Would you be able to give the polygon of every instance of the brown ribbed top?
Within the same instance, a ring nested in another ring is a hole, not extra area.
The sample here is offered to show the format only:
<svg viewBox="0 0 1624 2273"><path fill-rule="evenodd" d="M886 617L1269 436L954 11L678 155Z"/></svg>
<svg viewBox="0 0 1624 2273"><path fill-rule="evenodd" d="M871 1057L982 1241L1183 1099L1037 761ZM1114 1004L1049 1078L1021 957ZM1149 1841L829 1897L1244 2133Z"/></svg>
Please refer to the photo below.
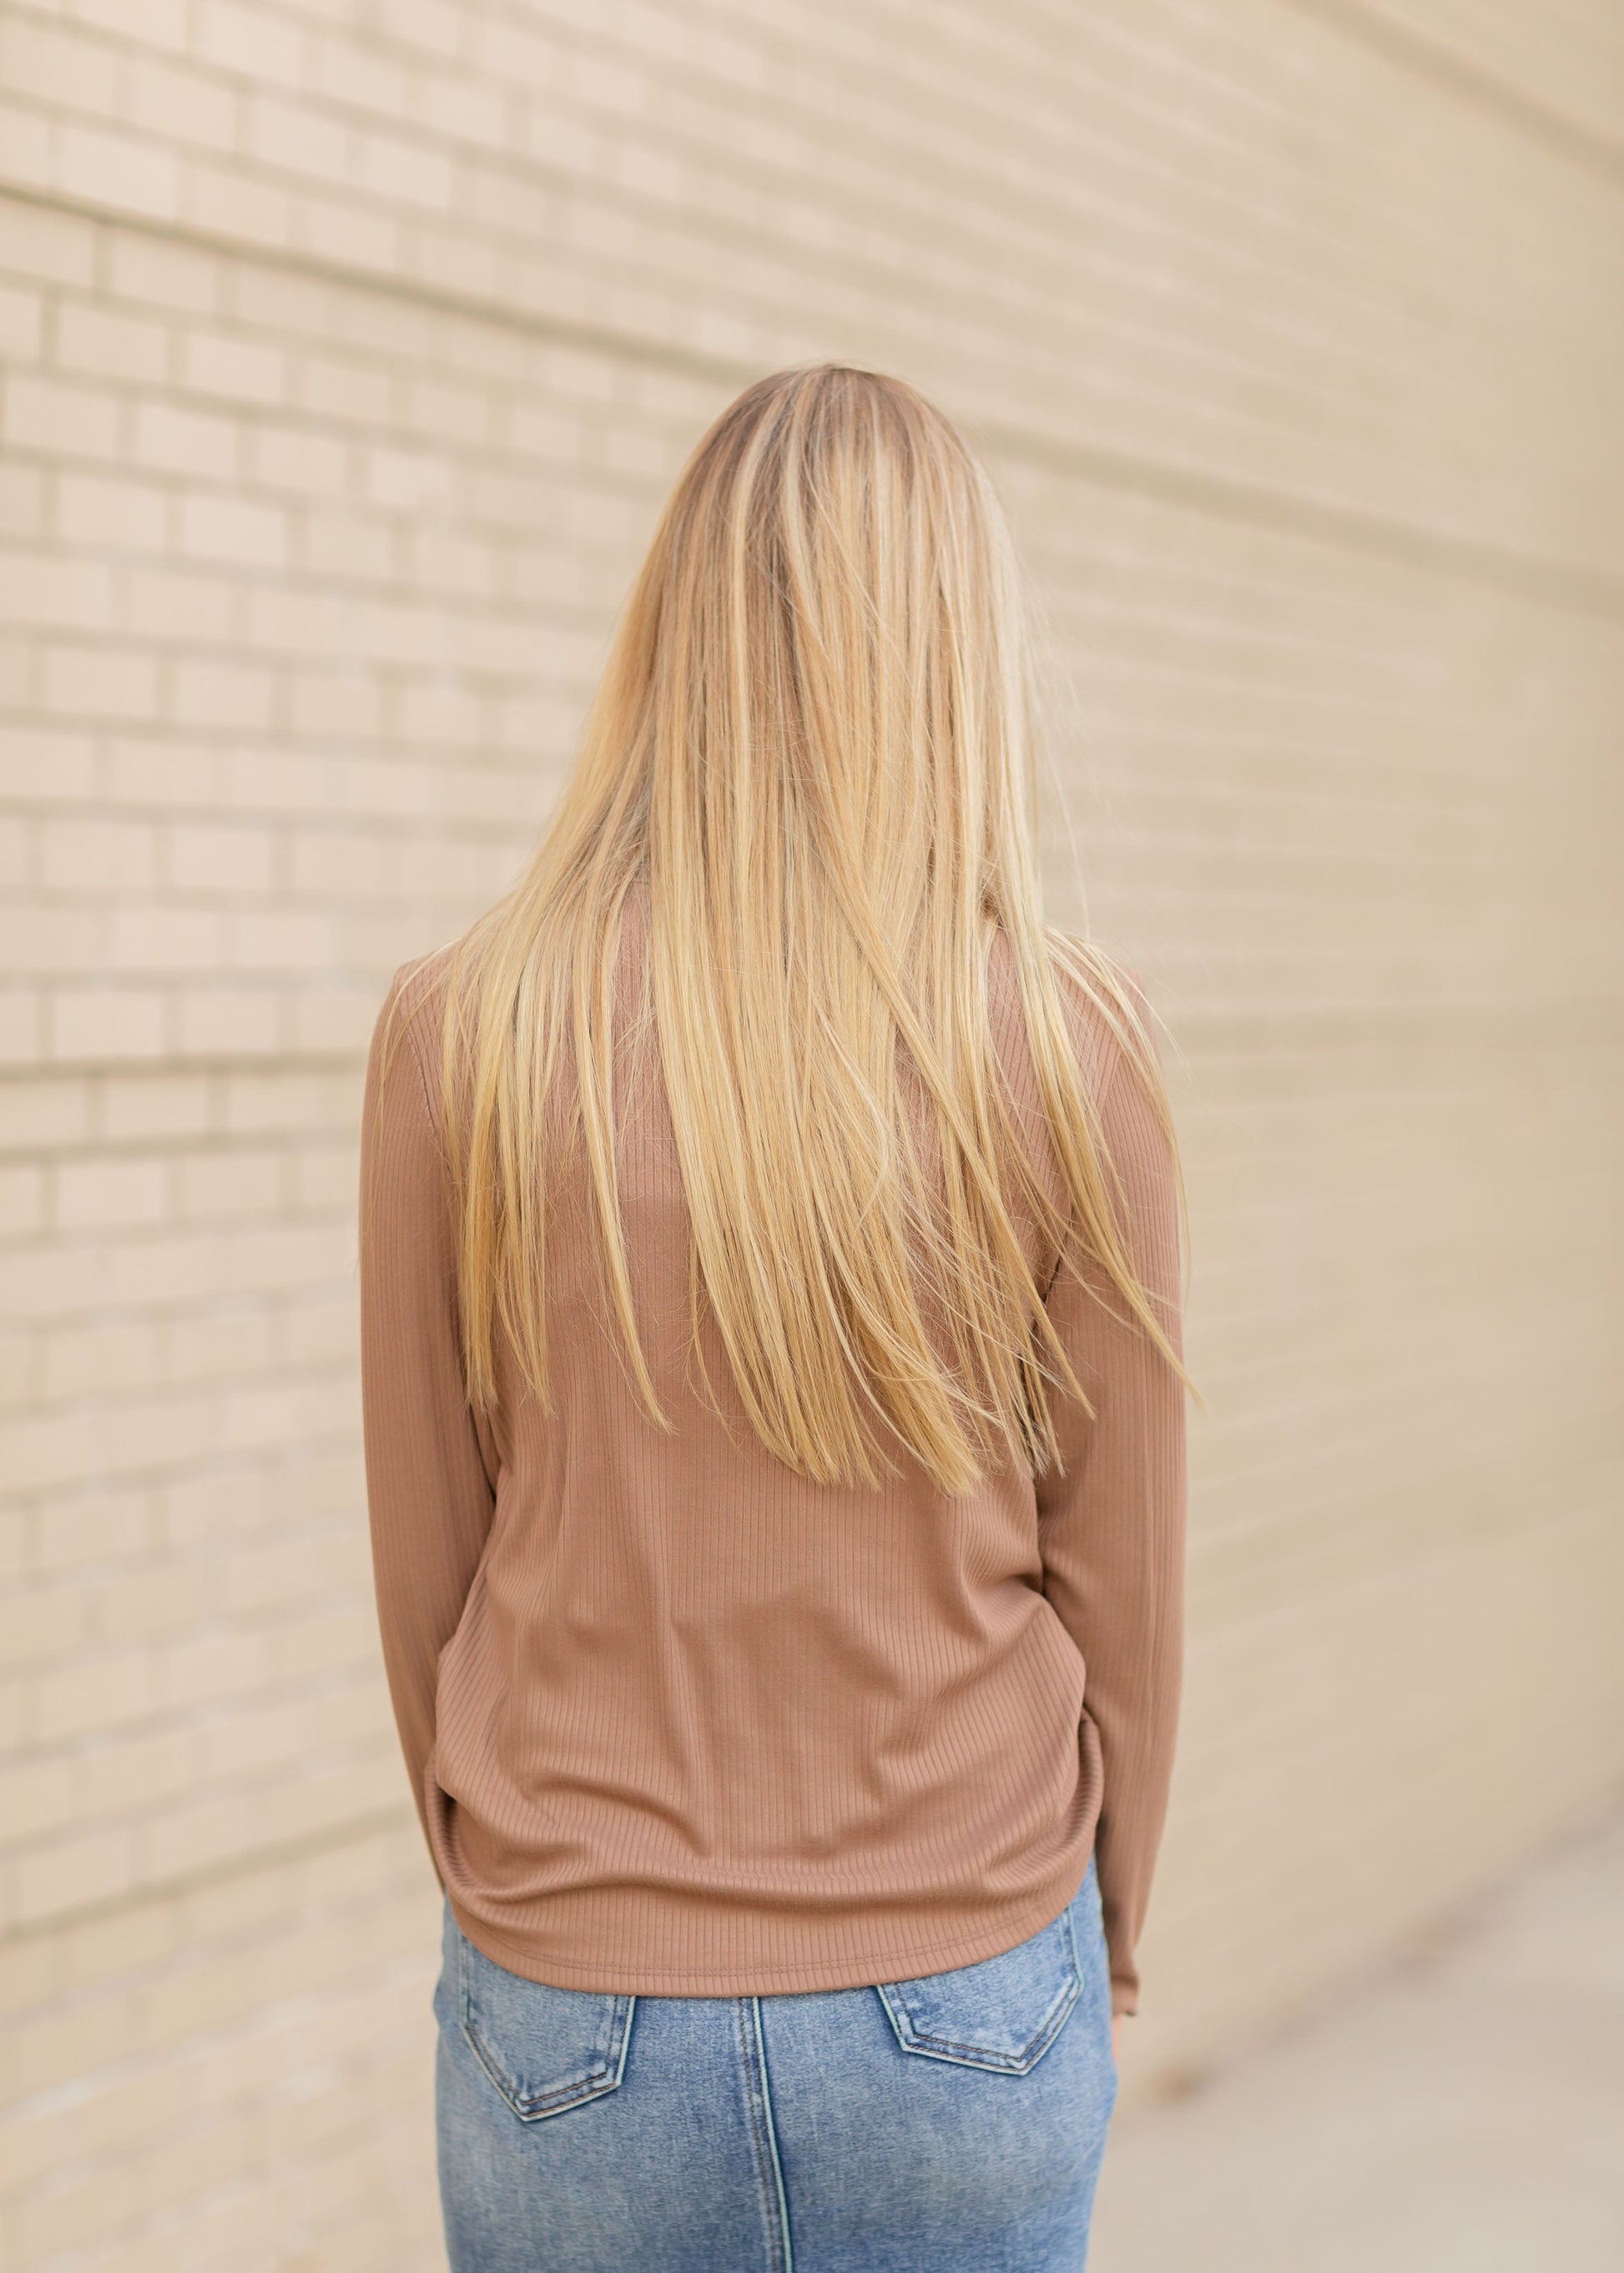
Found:
<svg viewBox="0 0 1624 2273"><path fill-rule="evenodd" d="M844 1988L963 1966L1015 1947L1067 1906L1095 1845L1116 2012L1138 2010L1136 1948L1165 1814L1182 1680L1185 1485L1184 1385L1143 1334L1116 1322L1030 1230L1035 1274L1098 1416L1052 1389L1066 1474L1009 1472L951 1499L919 1467L877 1489L809 1485L759 1445L737 1401L714 1320L704 1318L704 1368L733 1437L684 1369L688 1322L687 1220L673 1138L658 1078L617 1084L621 1200L643 1344L675 1437L645 1418L605 1319L586 1195L560 1207L546 1258L553 1416L506 1384L491 1422L470 1415L461 1376L447 1174L436 1135L438 956L395 974L404 1032L381 1079L380 1018L369 1063L363 1120L362 1348L367 1485L382 1650L399 1733L434 1868L464 1934L508 1970L554 1985L657 1994L725 1995ZM1179 1270L1172 1161L1150 1106L1101 1021L1066 991L1079 1051L1123 1186L1131 1247L1177 1345ZM1000 940L989 967L995 1041L1019 1111L1049 1159L1007 951ZM621 979L647 941L635 896L624 934Z"/></svg>

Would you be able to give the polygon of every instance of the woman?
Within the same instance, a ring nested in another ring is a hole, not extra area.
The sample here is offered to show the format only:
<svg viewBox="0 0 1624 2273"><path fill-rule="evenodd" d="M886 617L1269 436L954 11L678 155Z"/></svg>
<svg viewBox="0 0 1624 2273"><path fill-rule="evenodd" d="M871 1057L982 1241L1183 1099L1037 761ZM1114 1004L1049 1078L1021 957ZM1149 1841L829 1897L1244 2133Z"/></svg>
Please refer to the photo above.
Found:
<svg viewBox="0 0 1624 2273"><path fill-rule="evenodd" d="M724 2273L1080 2268L1116 2078L1115 2023L1139 2003L1135 1949L1164 1816L1181 1678L1184 1491L1179 1174L1158 1056L1135 980L1038 914L1020 609L1009 541L985 477L944 418L897 380L829 364L786 371L748 388L699 444L666 506L613 646L572 781L523 881L452 946L397 972L374 1036L364 1111L362 1293L367 1473L382 1648L410 1778L444 1901L436 2088L440 2180L453 2273Z"/></svg>

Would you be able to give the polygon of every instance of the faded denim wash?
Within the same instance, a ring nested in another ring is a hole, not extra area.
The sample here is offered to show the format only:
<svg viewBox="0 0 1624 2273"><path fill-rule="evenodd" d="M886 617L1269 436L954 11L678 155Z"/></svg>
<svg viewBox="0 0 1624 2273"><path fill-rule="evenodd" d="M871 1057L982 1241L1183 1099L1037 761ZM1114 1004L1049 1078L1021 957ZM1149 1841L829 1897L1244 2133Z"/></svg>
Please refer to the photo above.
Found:
<svg viewBox="0 0 1624 2273"><path fill-rule="evenodd" d="M800 1993L691 1998L562 1990L516 1977L473 1947L445 1906L441 1971L435 1989L437 2138L441 2198L451 2273L1083 2273L1097 2178L1117 2089L1100 1899L1093 1856L1077 1895L1059 1917L1015 1949L959 1969L870 1987Z"/></svg>

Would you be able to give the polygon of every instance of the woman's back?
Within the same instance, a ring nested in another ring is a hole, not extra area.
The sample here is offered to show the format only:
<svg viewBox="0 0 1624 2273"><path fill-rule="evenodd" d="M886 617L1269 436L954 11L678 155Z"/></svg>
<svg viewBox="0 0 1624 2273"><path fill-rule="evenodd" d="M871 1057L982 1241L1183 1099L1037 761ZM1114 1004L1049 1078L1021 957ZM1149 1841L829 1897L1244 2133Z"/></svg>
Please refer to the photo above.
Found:
<svg viewBox="0 0 1624 2273"><path fill-rule="evenodd" d="M697 1369L688 1348L688 1227L657 1055L634 1043L650 946L645 892L628 899L618 974L618 1181L641 1339L674 1433L658 1430L635 1399L604 1295L584 1167L561 1179L548 1226L546 1302L555 1409L546 1417L502 1356L502 1393L488 1419L470 1413L459 1354L448 1176L434 1116L443 956L401 973L378 1031L366 1103L365 1189L380 1228L363 1249L369 1492L385 1658L420 1811L458 1924L487 1955L534 1980L651 1993L724 1994L835 1988L963 1964L1011 1947L1071 1901L1100 1832L1101 1885L1121 2009L1136 2002L1132 1952L1163 1813L1178 1691L1184 1481L1177 1377L1067 1272L1049 1302L1097 1414L1060 1409L1067 1474L1038 1482L1012 1466L954 1498L914 1462L880 1487L808 1484L755 1443L708 1317ZM1178 1262L1172 1163L1153 1114L1101 1020L1078 1015L1079 1069L1098 1102L1147 1286L1177 1288ZM1041 1160L1042 1123L1006 953L995 941L988 975L992 1031L1019 1124ZM1059 1256L1030 1219L1021 1227L1036 1283L1049 1286Z"/></svg>

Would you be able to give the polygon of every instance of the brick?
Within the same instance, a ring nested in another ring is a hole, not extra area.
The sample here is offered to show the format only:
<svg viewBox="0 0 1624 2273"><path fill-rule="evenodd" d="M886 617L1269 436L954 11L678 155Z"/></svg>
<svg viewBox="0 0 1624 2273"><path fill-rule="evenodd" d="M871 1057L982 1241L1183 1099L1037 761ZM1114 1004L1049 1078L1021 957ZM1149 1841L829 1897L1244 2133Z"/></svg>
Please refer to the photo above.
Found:
<svg viewBox="0 0 1624 2273"><path fill-rule="evenodd" d="M237 1217L250 1213L265 1215L274 1211L281 1198L282 1171L279 1155L273 1152L250 1152L234 1151L195 1156L183 1164L178 1204L182 1212L189 1218Z"/></svg>
<svg viewBox="0 0 1624 2273"><path fill-rule="evenodd" d="M4 432L9 447L40 451L69 460L112 458L120 453L121 406L117 397L109 391L24 371L11 371L5 379L4 399Z"/></svg>
<svg viewBox="0 0 1624 2273"><path fill-rule="evenodd" d="M223 163L199 156L188 166L185 187L185 217L194 224L228 241L245 246L285 248L296 242L296 201L283 183L266 174L247 171L237 161Z"/></svg>
<svg viewBox="0 0 1624 2273"><path fill-rule="evenodd" d="M192 332L186 339L182 364L184 386L192 392L274 405L281 402L287 394L284 359L279 349L265 342L230 334Z"/></svg>
<svg viewBox="0 0 1624 2273"><path fill-rule="evenodd" d="M179 542L184 550L193 556L256 567L280 566L285 559L287 550L286 518L277 508L237 496L199 491L189 494L182 500Z"/></svg>
<svg viewBox="0 0 1624 2273"><path fill-rule="evenodd" d="M83 1079L52 1077L37 1079L13 1079L9 1087L3 1136L5 1153L29 1153L71 1145L84 1140L90 1129L93 1091Z"/></svg>
<svg viewBox="0 0 1624 2273"><path fill-rule="evenodd" d="M43 301L39 292L15 285L0 286L0 350L7 358L23 362L38 361L43 337Z"/></svg>
<svg viewBox="0 0 1624 2273"><path fill-rule="evenodd" d="M184 316L211 315L219 304L223 270L220 257L192 246L138 233L118 231L110 236L107 248L107 265L111 291L121 304L164 309Z"/></svg>
<svg viewBox="0 0 1624 2273"><path fill-rule="evenodd" d="M158 1222L165 1213L167 1205L167 1176L162 1162L154 1159L110 1158L102 1159L64 1162L57 1171L56 1183L56 1216L64 1232Z"/></svg>
<svg viewBox="0 0 1624 2273"><path fill-rule="evenodd" d="M117 803L161 810L167 819L173 810L214 806L219 800L220 766L213 746L132 736L109 737L103 762L107 795Z"/></svg>
<svg viewBox="0 0 1624 2273"><path fill-rule="evenodd" d="M245 146L256 161L274 169L346 188L351 181L350 132L342 119L305 102L280 101L262 91L249 101L245 114Z"/></svg>
<svg viewBox="0 0 1624 2273"><path fill-rule="evenodd" d="M169 1338L168 1349L173 1364L191 1381L238 1380L262 1376L276 1361L279 1340L274 1320L260 1308L226 1316L217 1313L207 1318L187 1319L177 1325ZM184 1220L202 1224L231 1219L229 1211L211 1212L203 1209L185 1212Z"/></svg>
<svg viewBox="0 0 1624 2273"><path fill-rule="evenodd" d="M124 639L145 639L159 649L207 642L230 643L238 611L231 583L209 568L195 566L173 568L147 562L126 568L121 577L117 631ZM169 714L174 724L184 727L194 723L192 673L212 668L184 658L173 666L169 675L172 700ZM240 723L241 712L233 710L233 722ZM214 667L231 671L229 664Z"/></svg>
<svg viewBox="0 0 1624 2273"><path fill-rule="evenodd" d="M334 946L330 919L323 914L292 908L263 911L243 906L235 913L230 925L231 939L226 958L236 969L275 971L296 970L319 971L332 966Z"/></svg>
<svg viewBox="0 0 1624 2273"><path fill-rule="evenodd" d="M82 1329L67 1324L43 1330L38 1339L39 1375L37 1395L47 1406L90 1398L146 1393L162 1377L158 1339L147 1326L133 1324Z"/></svg>
<svg viewBox="0 0 1624 2273"><path fill-rule="evenodd" d="M163 1043L166 1005L162 995L151 990L86 987L59 990L49 1008L50 1057L57 1062L113 1061L150 1058L157 1054Z"/></svg>
<svg viewBox="0 0 1624 2273"><path fill-rule="evenodd" d="M161 551L168 542L170 519L169 493L162 486L111 475L64 472L58 478L56 491L56 533L64 546L146 551Z"/></svg>
<svg viewBox="0 0 1624 2273"><path fill-rule="evenodd" d="M93 1730L105 1730L149 1713L157 1696L156 1669L149 1654L139 1648L115 1653L79 1653L70 1670L41 1680L36 1699L41 1737L55 1743Z"/></svg>
<svg viewBox="0 0 1624 2273"><path fill-rule="evenodd" d="M9 969L17 977L97 973L104 961L106 926L102 911L87 900L72 905L15 906L0 911L0 938Z"/></svg>
<svg viewBox="0 0 1624 2273"><path fill-rule="evenodd" d="M221 943L221 921L216 911L193 906L124 904L114 907L109 920L107 955L108 969L149 975L160 972L181 974L208 971L218 963Z"/></svg>
<svg viewBox="0 0 1624 2273"><path fill-rule="evenodd" d="M82 286L91 281L94 273L95 246L92 229L80 215L65 214L49 207L8 199L0 266L9 277ZM13 121L20 115L13 110L10 116Z"/></svg>
<svg viewBox="0 0 1624 2273"><path fill-rule="evenodd" d="M370 132L360 136L360 186L386 199L437 213L446 212L451 203L453 178L447 161L440 152L400 137Z"/></svg>
<svg viewBox="0 0 1624 2273"><path fill-rule="evenodd" d="M144 1493L125 1490L121 1493L89 1493L46 1504L35 1519L41 1573L61 1573L82 1564L103 1564L147 1551L153 1542L153 1512Z"/></svg>
<svg viewBox="0 0 1624 2273"><path fill-rule="evenodd" d="M172 349L169 330L162 322L98 305L82 305L69 302L58 308L55 330L55 362L67 371L118 382L161 384L167 379Z"/></svg>
<svg viewBox="0 0 1624 2273"><path fill-rule="evenodd" d="M44 192L51 188L54 172L53 133L51 121L31 108L0 98L0 135L4 146L8 178L14 187Z"/></svg>
<svg viewBox="0 0 1624 2273"><path fill-rule="evenodd" d="M127 124L167 144L203 147L229 154L237 145L241 98L236 87L220 79L139 54L130 58L124 84L123 111Z"/></svg>
<svg viewBox="0 0 1624 2273"><path fill-rule="evenodd" d="M246 402L282 402L287 394L287 373L282 351L259 339L245 339L222 332L190 332L182 364L185 386L201 395L229 395Z"/></svg>
<svg viewBox="0 0 1624 2273"><path fill-rule="evenodd" d="M47 817L41 824L39 843L41 881L49 889L119 896L150 884L154 876L154 839L151 829L140 822L73 815Z"/></svg>
<svg viewBox="0 0 1624 2273"><path fill-rule="evenodd" d="M350 453L342 442L318 431L261 426L256 434L254 448L254 475L259 486L304 495L340 495L346 488Z"/></svg>
<svg viewBox="0 0 1624 2273"><path fill-rule="evenodd" d="M24 885L32 876L37 830L29 816L0 814L0 883L13 888Z"/></svg>
<svg viewBox="0 0 1624 2273"><path fill-rule="evenodd" d="M33 1067L39 1059L47 1009L41 991L36 986L11 984L0 988L0 1067Z"/></svg>
<svg viewBox="0 0 1624 2273"><path fill-rule="evenodd" d="M14 461L0 464L0 536L11 540L35 539L43 534L46 523L46 483L42 468Z"/></svg>
<svg viewBox="0 0 1624 2273"><path fill-rule="evenodd" d="M184 662L177 668L175 716L183 726L248 730L264 729L272 724L275 707L275 683L268 671L235 661Z"/></svg>
<svg viewBox="0 0 1624 2273"><path fill-rule="evenodd" d="M154 657L139 649L106 645L52 646L45 651L41 701L46 710L65 717L102 717L111 719L138 719L154 715L157 706L159 677Z"/></svg>
<svg viewBox="0 0 1624 2273"><path fill-rule="evenodd" d="M304 575L323 580L341 579L347 582L393 581L399 574L400 544L396 527L382 519L346 511L327 513L317 510L305 516L298 564Z"/></svg>
<svg viewBox="0 0 1624 2273"><path fill-rule="evenodd" d="M172 1072L156 1076L123 1074L106 1082L100 1100L101 1126L109 1142L198 1135L213 1126L215 1112L211 1084L207 1079Z"/></svg>
<svg viewBox="0 0 1624 2273"><path fill-rule="evenodd" d="M44 1836L61 1834L70 1827L81 1797L66 1775L41 1761L21 1763L0 1772L0 1806L14 1839L42 1843Z"/></svg>
<svg viewBox="0 0 1624 2273"><path fill-rule="evenodd" d="M65 122L57 131L56 170L59 185L73 197L118 211L167 219L175 217L179 209L179 172L173 153L147 139Z"/></svg>
<svg viewBox="0 0 1624 2273"><path fill-rule="evenodd" d="M68 26L15 11L0 23L0 78L9 93L53 111L110 116L116 106L117 61L102 42L82 35Z"/></svg>
<svg viewBox="0 0 1624 2273"><path fill-rule="evenodd" d="M177 1001L179 1047L188 1055L219 1056L233 1060L276 1053L282 1044L281 1009L274 994L217 985L195 986Z"/></svg>
<svg viewBox="0 0 1624 2273"><path fill-rule="evenodd" d="M135 425L135 454L140 464L154 470L228 480L237 473L238 458L238 430L233 418L163 402L147 402L139 407Z"/></svg>
<svg viewBox="0 0 1624 2273"><path fill-rule="evenodd" d="M0 610L14 623L92 632L108 627L111 615L112 587L109 572L102 563L55 554L0 550Z"/></svg>
<svg viewBox="0 0 1624 2273"><path fill-rule="evenodd" d="M34 1165L0 1166L0 1239L10 1241L23 1235L35 1234L45 1227L45 1182L42 1169Z"/></svg>
<svg viewBox="0 0 1624 2273"><path fill-rule="evenodd" d="M346 109L365 110L393 122L406 115L410 103L411 77L399 62L372 42L362 44L347 37L342 26L323 26L312 41L311 54L314 88L325 98L337 101Z"/></svg>
<svg viewBox="0 0 1624 2273"><path fill-rule="evenodd" d="M195 10L199 50L205 58L237 78L252 84L271 84L297 88L304 82L304 34L298 24L263 6L236 4L236 0L203 0Z"/></svg>
<svg viewBox="0 0 1624 2273"><path fill-rule="evenodd" d="M274 840L263 827L200 824L175 827L168 835L168 880L179 890L233 897L243 892L266 893L272 883Z"/></svg>
<svg viewBox="0 0 1624 2273"><path fill-rule="evenodd" d="M394 385L387 369L309 352L300 358L296 399L312 416L345 426L372 430L389 422L392 411Z"/></svg>

